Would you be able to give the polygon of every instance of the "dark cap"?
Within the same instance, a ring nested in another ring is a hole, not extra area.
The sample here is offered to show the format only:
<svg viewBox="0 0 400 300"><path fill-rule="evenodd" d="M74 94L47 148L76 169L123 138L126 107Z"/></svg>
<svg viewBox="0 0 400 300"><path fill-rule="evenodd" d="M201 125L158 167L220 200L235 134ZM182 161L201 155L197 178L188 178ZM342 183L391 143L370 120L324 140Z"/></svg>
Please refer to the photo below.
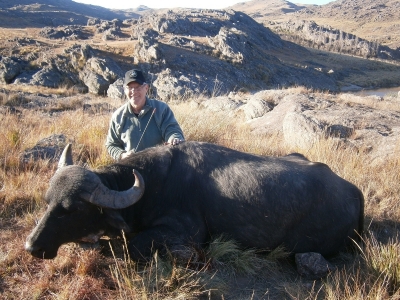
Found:
<svg viewBox="0 0 400 300"><path fill-rule="evenodd" d="M142 71L135 69L128 71L125 74L124 82L124 86L128 85L131 82L136 82L142 85L143 84L146 82L145 76L143 75Z"/></svg>

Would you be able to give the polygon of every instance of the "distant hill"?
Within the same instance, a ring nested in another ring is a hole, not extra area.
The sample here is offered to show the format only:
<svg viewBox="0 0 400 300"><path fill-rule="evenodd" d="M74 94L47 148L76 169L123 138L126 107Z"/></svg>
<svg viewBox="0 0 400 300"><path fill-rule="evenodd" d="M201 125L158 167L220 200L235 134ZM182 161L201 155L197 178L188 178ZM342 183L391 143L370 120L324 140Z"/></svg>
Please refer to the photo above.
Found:
<svg viewBox="0 0 400 300"><path fill-rule="evenodd" d="M244 12L249 15L259 22L273 29L274 24L289 21L295 21L302 20L313 21L320 26L329 27L346 32L372 42L376 42L394 49L400 47L400 1L396 0L340 0L331 2L325 5L310 5L294 4L288 1L282 0L254 0L237 4L228 8Z"/></svg>
<svg viewBox="0 0 400 300"><path fill-rule="evenodd" d="M275 18L283 16L286 14L293 13L307 7L307 6L299 4L297 5L287 1L283 0L254 0L246 2L241 2L227 8L231 9L244 12L252 17L256 19L261 19L270 17Z"/></svg>
<svg viewBox="0 0 400 300"><path fill-rule="evenodd" d="M9 28L41 27L48 26L73 25L86 25L88 18L97 18L105 20L119 19L136 18L140 16L135 10L111 10L100 6L90 5L75 2L71 0L21 0L17 1L13 0L0 0L0 27Z"/></svg>

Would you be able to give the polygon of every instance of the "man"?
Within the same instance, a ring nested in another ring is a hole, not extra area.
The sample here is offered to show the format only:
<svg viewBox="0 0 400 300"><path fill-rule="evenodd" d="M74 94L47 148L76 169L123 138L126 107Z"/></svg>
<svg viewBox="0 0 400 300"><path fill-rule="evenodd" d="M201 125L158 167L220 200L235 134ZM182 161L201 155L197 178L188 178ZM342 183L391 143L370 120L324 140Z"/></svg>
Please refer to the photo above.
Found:
<svg viewBox="0 0 400 300"><path fill-rule="evenodd" d="M146 95L149 88L144 75L140 70L135 69L126 72L124 79L124 92L129 101L115 111L112 116L106 140L106 147L108 152L114 159L118 160L126 157L132 152L136 152L147 148L166 143L176 145L185 140L184 139L183 133L172 111L166 103L153 99L149 99Z"/></svg>

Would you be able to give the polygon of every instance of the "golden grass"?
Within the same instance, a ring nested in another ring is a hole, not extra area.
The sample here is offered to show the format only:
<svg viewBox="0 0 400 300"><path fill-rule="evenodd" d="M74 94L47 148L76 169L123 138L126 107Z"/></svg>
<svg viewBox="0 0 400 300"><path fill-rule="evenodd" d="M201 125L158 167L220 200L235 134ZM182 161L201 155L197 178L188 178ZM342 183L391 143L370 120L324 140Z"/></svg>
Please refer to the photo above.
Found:
<svg viewBox="0 0 400 300"><path fill-rule="evenodd" d="M7 105L8 101L18 98L23 98L23 96L16 94L17 92L35 94L44 94L66 96L76 95L78 93L70 87L66 85L62 85L56 88L50 88L41 86L27 85L8 85L0 84L0 89L4 88L11 93L8 95L1 93L2 105ZM14 105L14 102L9 104Z"/></svg>
<svg viewBox="0 0 400 300"><path fill-rule="evenodd" d="M366 154L349 149L332 139L322 139L304 154L311 160L326 163L334 172L357 185L364 193L366 200L366 233L360 253L352 254L344 253L331 261L339 268L320 281L308 280L297 275L293 264L281 248L267 255L257 253L253 249L242 250L232 241L218 237L203 251L188 249L184 262L173 259L162 259L156 255L147 265L139 265L129 260L123 240L113 240L101 244L103 249L86 250L67 245L62 246L56 259L47 261L35 259L26 253L23 248L24 240L45 209L45 204L42 199L56 166L47 160L23 165L19 159L21 152L33 146L39 140L53 134L64 134L74 144L73 153L76 162L87 163L92 169L112 162L103 146L111 113L88 114L82 110L80 101L55 114L48 114L49 108L38 110L21 109L23 115L2 114L0 133L0 210L0 275L1 299L193 299L200 296L206 299L335 299L400 299L399 273L400 250L398 226L400 222L400 158L372 165L367 163ZM242 151L262 155L283 155L301 150L287 147L280 136L264 135L254 136L248 127L239 124L240 116L233 118L227 117L225 113L211 113L190 103L170 104L185 133L187 140L205 141L219 144ZM307 89L299 87L292 92L309 93ZM359 98L345 101L363 101ZM399 109L391 106L387 109Z"/></svg>

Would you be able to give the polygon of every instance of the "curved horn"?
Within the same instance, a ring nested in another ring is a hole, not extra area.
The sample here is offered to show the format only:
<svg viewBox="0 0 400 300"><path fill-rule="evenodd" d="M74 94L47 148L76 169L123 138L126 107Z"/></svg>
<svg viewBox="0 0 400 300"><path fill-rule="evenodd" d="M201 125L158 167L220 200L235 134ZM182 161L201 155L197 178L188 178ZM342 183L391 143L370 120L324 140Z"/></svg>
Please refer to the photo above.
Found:
<svg viewBox="0 0 400 300"><path fill-rule="evenodd" d="M69 165L73 165L72 152L72 146L71 144L67 144L67 145L64 149L60 157L58 165L58 169L62 169L61 168Z"/></svg>
<svg viewBox="0 0 400 300"><path fill-rule="evenodd" d="M100 182L90 196L88 197L83 196L86 200L92 203L102 207L116 209L120 209L125 208L132 205L138 201L142 196L144 192L145 188L145 184L143 178L139 172L133 169L133 172L135 179L134 185L130 189L123 191L117 191L108 189L105 185Z"/></svg>

